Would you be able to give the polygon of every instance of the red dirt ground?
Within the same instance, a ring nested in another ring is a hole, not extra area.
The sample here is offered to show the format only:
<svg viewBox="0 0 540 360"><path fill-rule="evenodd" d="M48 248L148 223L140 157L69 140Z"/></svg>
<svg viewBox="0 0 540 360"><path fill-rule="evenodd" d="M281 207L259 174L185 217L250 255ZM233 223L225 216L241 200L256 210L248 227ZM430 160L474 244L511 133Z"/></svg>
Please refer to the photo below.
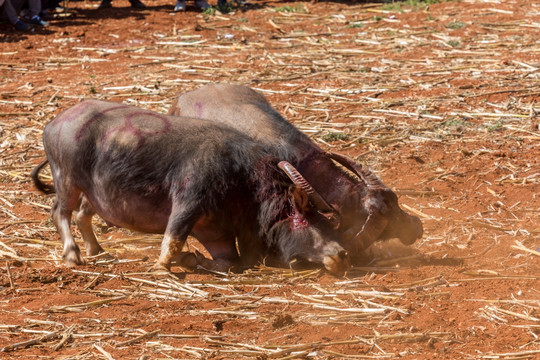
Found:
<svg viewBox="0 0 540 360"><path fill-rule="evenodd" d="M540 107L540 4L524 0L443 2L428 7L357 2L320 2L310 3L255 1L228 14L202 14L190 7L186 13L172 13L173 1L147 0L148 10L131 10L126 0L114 0L114 8L97 12L95 1L68 2L68 17L58 13L47 28L19 34L7 24L0 24L0 346L0 358L110 359L275 358L531 359L540 357ZM42 127L61 111L86 98L101 98L166 112L174 96L210 82L240 83L259 89L279 111L322 146L352 156L373 168L398 194L402 205L422 218L426 234L409 248L394 242L379 243L368 252L372 262L352 269L341 279L317 270L301 272L261 267L238 274L175 271L170 277L145 273L157 256L160 238L107 227L97 219L95 223L100 242L116 259L92 259L87 266L71 269L62 266L60 241L47 213L53 200L36 192L27 175L44 156L41 140Z"/></svg>

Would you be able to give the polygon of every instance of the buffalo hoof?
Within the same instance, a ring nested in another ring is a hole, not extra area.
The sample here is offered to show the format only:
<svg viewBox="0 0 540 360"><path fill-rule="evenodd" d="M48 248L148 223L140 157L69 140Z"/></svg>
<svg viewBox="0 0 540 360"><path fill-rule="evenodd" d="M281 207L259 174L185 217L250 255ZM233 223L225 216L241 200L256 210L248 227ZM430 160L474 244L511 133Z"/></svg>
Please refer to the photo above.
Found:
<svg viewBox="0 0 540 360"><path fill-rule="evenodd" d="M72 250L63 254L63 259L67 267L72 267L84 265L86 264L86 262L83 258L81 254L79 249L75 249L77 250Z"/></svg>
<svg viewBox="0 0 540 360"><path fill-rule="evenodd" d="M98 243L96 247L87 246L86 249L86 255L87 257L94 256L98 256L102 254L106 253L106 252ZM104 254L103 256L105 256Z"/></svg>
<svg viewBox="0 0 540 360"><path fill-rule="evenodd" d="M150 273L152 273L156 275L166 275L170 274L170 264L165 264L158 262L157 262L147 271Z"/></svg>
<svg viewBox="0 0 540 360"><path fill-rule="evenodd" d="M340 251L338 254L330 256L325 256L323 259L323 264L326 270L331 274L341 276L349 269L350 265L347 252L345 251Z"/></svg>

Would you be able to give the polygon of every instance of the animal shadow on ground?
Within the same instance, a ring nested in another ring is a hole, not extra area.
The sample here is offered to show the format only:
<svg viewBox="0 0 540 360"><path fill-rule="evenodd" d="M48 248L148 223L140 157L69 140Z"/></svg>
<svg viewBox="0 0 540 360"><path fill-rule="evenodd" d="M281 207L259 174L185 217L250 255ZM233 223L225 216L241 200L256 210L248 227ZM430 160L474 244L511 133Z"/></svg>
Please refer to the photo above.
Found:
<svg viewBox="0 0 540 360"><path fill-rule="evenodd" d="M393 239L387 241L377 242L367 249L365 255L360 261L367 266L381 267L381 271L383 267L408 267L431 266L460 266L464 264L465 258L446 257L438 258L431 256L422 254L419 250L413 247L404 245L397 239Z"/></svg>

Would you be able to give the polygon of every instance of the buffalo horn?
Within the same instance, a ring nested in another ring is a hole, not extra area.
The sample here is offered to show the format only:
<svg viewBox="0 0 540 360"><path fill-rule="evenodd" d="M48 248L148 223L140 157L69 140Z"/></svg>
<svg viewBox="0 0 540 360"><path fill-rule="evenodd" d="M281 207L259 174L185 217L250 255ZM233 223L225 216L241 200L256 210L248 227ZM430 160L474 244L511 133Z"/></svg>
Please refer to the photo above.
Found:
<svg viewBox="0 0 540 360"><path fill-rule="evenodd" d="M362 165L358 163L346 156L336 153L330 152L326 152L327 156L334 160L361 178L365 182L369 189L380 188L387 188L378 177L370 171L362 168Z"/></svg>
<svg viewBox="0 0 540 360"><path fill-rule="evenodd" d="M351 238L348 242L351 246L347 248L355 249L354 253L358 254L362 252L374 243L379 237L386 227L388 219L379 212L375 212L370 214L367 219L361 230Z"/></svg>
<svg viewBox="0 0 540 360"><path fill-rule="evenodd" d="M306 192L310 201L320 213L333 223L336 227L339 225L340 217L338 212L317 192L313 188L309 183L299 172L293 165L286 161L282 161L278 163L278 167L283 170L293 183L298 186Z"/></svg>
<svg viewBox="0 0 540 360"><path fill-rule="evenodd" d="M376 241L385 229L389 221L387 217L382 214L382 209L371 208L367 219L360 231L353 230L347 231L345 235L348 240L344 240L349 243L351 248L358 254L366 249ZM327 156L343 166L355 174L362 179L366 185L368 190L367 198L378 196L378 192L388 189L377 176L367 169L363 169L361 165L348 157L337 153L327 152Z"/></svg>

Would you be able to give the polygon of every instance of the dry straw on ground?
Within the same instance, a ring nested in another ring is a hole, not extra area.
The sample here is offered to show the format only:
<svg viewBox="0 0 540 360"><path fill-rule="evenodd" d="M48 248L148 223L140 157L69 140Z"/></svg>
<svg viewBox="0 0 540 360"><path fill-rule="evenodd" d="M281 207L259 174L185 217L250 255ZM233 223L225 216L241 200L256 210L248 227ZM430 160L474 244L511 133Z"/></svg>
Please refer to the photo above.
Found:
<svg viewBox="0 0 540 360"><path fill-rule="evenodd" d="M117 17L96 17L92 2L70 3L71 19L53 21L53 33L38 33L4 42L0 51L0 303L0 348L8 358L48 357L78 359L231 358L288 359L296 358L423 359L533 359L540 356L540 256L540 102L540 8L532 1L489 2L469 0L422 7L361 3L282 3L260 2L231 14L201 15L190 13L171 16L161 8L134 13L116 9ZM399 195L403 208L423 219L425 236L409 249L393 242L374 246L364 267L353 268L344 279L333 278L319 270L294 271L261 266L236 275L202 271L165 277L145 272L155 259L161 238L108 228L99 220L94 221L101 243L114 258L95 256L85 268L65 269L61 264L61 246L48 215L53 200L33 192L27 174L44 157L40 139L44 125L58 112L88 97L128 103L164 113L176 95L214 81L246 84L262 92L278 110L322 147L353 156L374 169ZM155 0L156 4L172 7L167 1Z"/></svg>

